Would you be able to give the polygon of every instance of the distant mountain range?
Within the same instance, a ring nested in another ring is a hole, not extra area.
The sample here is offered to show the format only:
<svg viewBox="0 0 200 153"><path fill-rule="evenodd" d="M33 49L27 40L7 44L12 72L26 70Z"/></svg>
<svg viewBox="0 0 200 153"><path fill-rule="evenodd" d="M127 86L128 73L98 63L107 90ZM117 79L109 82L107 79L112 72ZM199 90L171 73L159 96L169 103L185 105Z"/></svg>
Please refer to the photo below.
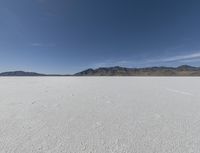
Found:
<svg viewBox="0 0 200 153"><path fill-rule="evenodd" d="M175 68L173 67L156 67L138 68L130 68L118 67L113 67L93 69L88 69L86 70L75 74L75 76L200 76L200 68L187 65L183 65Z"/></svg>
<svg viewBox="0 0 200 153"><path fill-rule="evenodd" d="M117 67L105 67L94 69L89 69L76 73L73 75L69 75L49 74L42 74L33 72L15 71L6 72L0 73L0 76L200 76L200 67L195 67L187 65L181 65L183 66L175 67L157 67L137 68L128 68L116 66Z"/></svg>

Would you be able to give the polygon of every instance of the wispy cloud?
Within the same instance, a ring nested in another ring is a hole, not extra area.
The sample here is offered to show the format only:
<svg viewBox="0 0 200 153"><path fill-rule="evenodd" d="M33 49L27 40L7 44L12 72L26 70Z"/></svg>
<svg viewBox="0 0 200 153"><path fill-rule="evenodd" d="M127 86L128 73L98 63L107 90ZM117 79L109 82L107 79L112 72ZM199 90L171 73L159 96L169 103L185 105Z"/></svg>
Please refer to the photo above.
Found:
<svg viewBox="0 0 200 153"><path fill-rule="evenodd" d="M31 43L31 46L35 47L39 47L44 46L40 43Z"/></svg>
<svg viewBox="0 0 200 153"><path fill-rule="evenodd" d="M200 58L196 58L194 59L189 59L179 61L182 63L189 63L196 62L200 62Z"/></svg>
<svg viewBox="0 0 200 153"><path fill-rule="evenodd" d="M177 65L185 63L199 62L200 60L200 52L194 52L190 54L185 54L174 56L167 57L163 58L159 58L151 59L150 60L146 59L136 60L137 59L129 60L107 60L102 62L96 63L92 65L93 68L104 67L118 66L127 67L140 67L157 66L163 66L173 64Z"/></svg>
<svg viewBox="0 0 200 153"><path fill-rule="evenodd" d="M174 56L172 57L162 59L161 61L166 62L183 61L181 60L190 60L190 61L194 59L200 58L200 52L196 52L198 53L193 53L185 55Z"/></svg>
<svg viewBox="0 0 200 153"><path fill-rule="evenodd" d="M162 59L162 57L148 60L147 59L145 63L147 64L154 65L163 65L175 63L177 64L184 63L190 63L200 61L200 52L193 52L189 54L176 55L174 56L164 57Z"/></svg>
<svg viewBox="0 0 200 153"><path fill-rule="evenodd" d="M135 65L137 63L139 63L134 60L107 60L102 62L92 64L93 69L94 68L105 67L120 66L125 67L129 67Z"/></svg>
<svg viewBox="0 0 200 153"><path fill-rule="evenodd" d="M45 43L47 44L43 43L38 43L37 42L29 44L33 47L53 47L57 45L53 43Z"/></svg>
<svg viewBox="0 0 200 153"><path fill-rule="evenodd" d="M113 61L111 60L107 60L105 61L99 62L92 64L92 66L90 67L94 68L103 67L107 67L113 65Z"/></svg>

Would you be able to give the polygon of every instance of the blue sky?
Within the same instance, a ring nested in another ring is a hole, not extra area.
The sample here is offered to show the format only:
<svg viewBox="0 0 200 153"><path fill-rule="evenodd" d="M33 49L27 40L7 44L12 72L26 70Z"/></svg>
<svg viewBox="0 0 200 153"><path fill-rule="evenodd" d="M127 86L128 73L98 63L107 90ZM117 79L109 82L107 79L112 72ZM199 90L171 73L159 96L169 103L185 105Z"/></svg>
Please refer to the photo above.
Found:
<svg viewBox="0 0 200 153"><path fill-rule="evenodd" d="M188 64L200 67L200 0L16 0L0 0L0 71L20 70L41 72L48 73L73 73L87 68L91 68L111 66L141 67L154 66L176 66L184 64Z"/></svg>

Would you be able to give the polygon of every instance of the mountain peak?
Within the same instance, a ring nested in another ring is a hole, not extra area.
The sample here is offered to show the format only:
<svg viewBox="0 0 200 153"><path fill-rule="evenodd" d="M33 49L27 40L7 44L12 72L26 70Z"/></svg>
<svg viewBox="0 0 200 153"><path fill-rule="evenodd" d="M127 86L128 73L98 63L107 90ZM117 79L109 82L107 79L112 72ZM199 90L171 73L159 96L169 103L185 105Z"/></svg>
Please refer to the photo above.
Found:
<svg viewBox="0 0 200 153"><path fill-rule="evenodd" d="M77 76L200 76L200 68L187 65L182 65L180 66L175 68L173 67L162 67L164 66L159 67L155 67L137 68L127 68L118 66L112 67L103 67L95 69L90 69L74 74Z"/></svg>
<svg viewBox="0 0 200 153"><path fill-rule="evenodd" d="M179 70L183 70L181 71L190 70L197 70L199 68L188 65L182 65L176 68Z"/></svg>

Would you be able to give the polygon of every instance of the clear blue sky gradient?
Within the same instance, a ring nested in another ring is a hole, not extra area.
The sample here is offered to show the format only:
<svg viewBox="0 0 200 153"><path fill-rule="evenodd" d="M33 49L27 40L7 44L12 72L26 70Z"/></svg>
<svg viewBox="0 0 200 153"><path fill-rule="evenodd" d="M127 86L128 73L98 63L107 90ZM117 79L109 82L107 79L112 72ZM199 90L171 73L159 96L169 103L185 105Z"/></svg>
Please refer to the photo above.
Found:
<svg viewBox="0 0 200 153"><path fill-rule="evenodd" d="M48 73L62 73L60 74L73 73L88 68L93 68L103 66L114 66L116 65L130 67L163 66L176 66L184 64L188 64L196 66L200 66L200 0L189 0L0 0L0 71L19 70L32 71Z"/></svg>

